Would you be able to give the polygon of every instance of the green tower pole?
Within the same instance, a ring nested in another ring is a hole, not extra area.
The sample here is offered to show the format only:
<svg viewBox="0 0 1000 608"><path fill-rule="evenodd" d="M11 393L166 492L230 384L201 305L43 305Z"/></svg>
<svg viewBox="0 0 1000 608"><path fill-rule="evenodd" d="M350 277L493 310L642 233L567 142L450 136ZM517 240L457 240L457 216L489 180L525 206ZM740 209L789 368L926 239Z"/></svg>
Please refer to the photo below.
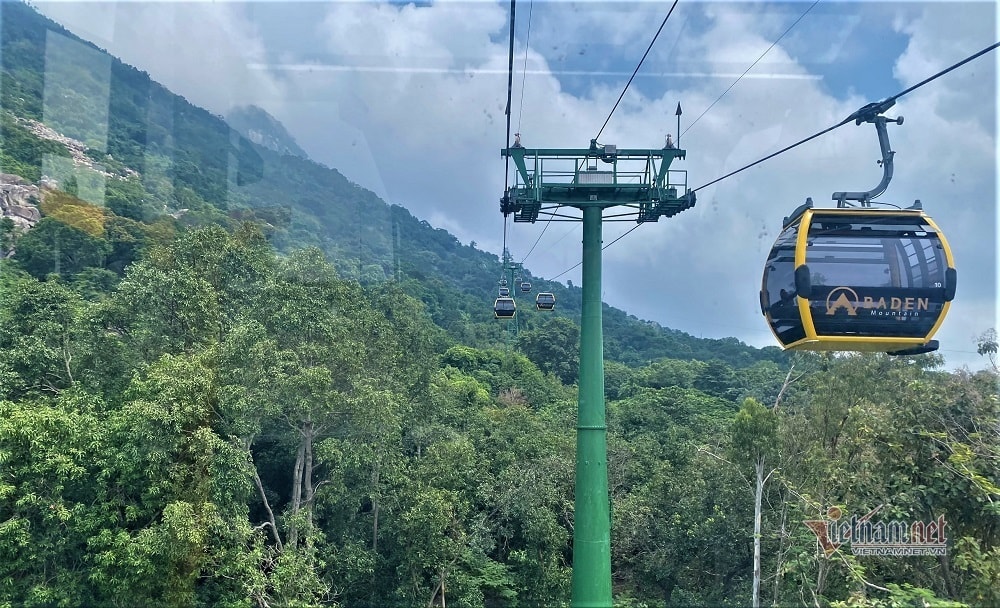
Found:
<svg viewBox="0 0 1000 608"><path fill-rule="evenodd" d="M571 604L572 608L612 608L612 595L610 553L610 534L611 522L607 467L607 435L604 393L602 309L601 295L602 213L604 208L627 205L635 210L637 223L654 222L694 207L696 202L694 192L687 190L686 172L672 177L683 181L671 182L670 167L673 160L686 158L686 151L679 148L643 149L623 149L592 140L586 149L528 148L518 145L500 151L516 165L515 186L507 189L499 204L503 215L513 214L515 222L536 222L541 214L565 218L557 209L564 206L582 210L583 232L583 304L581 326L580 364ZM565 167L566 160L572 160L576 168L568 182ZM601 170L595 166L597 158L610 165Z"/></svg>
<svg viewBox="0 0 1000 608"><path fill-rule="evenodd" d="M610 512L607 467L606 422L604 390L602 308L601 294L602 290L602 209L599 205L583 206L582 305L576 471L571 608L612 608L610 548Z"/></svg>

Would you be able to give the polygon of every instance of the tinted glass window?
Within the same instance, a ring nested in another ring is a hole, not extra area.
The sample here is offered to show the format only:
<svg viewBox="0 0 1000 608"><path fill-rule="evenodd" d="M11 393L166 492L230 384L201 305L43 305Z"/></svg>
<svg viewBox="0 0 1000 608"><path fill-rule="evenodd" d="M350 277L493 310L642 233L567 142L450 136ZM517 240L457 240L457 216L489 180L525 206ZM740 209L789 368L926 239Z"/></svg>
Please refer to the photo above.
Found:
<svg viewBox="0 0 1000 608"><path fill-rule="evenodd" d="M810 268L812 284L816 286L843 286L889 288L939 288L943 286L944 254L939 238L925 222L907 218L882 218L882 222L868 219L862 222L825 218L810 225L810 235L807 245L807 264Z"/></svg>
<svg viewBox="0 0 1000 608"><path fill-rule="evenodd" d="M796 303L794 279L794 267L795 247L798 230L797 224L784 230L777 239L768 258L764 271L763 286L766 299L764 304L768 312L770 322L774 331L785 345L805 337Z"/></svg>

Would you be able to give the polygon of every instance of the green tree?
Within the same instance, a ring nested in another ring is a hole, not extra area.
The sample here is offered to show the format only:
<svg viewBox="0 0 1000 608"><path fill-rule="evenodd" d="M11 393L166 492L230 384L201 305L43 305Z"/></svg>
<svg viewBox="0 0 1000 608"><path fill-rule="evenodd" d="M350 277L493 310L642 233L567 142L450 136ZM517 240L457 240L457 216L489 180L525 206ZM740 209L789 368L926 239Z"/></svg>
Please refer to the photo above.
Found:
<svg viewBox="0 0 1000 608"><path fill-rule="evenodd" d="M218 387L213 350L187 355L165 355L132 383L126 391L124 406L109 424L108 451L103 454L104 503L119 507L115 528L91 540L97 579L105 581L111 601L149 605L193 605L236 602L263 593L262 578L256 567L260 559L258 533L251 530L246 513L250 488L245 455L240 445L219 435Z"/></svg>
<svg viewBox="0 0 1000 608"><path fill-rule="evenodd" d="M17 234L15 229L15 225L12 219L8 217L3 217L0 221L0 259L4 259L15 246Z"/></svg>
<svg viewBox="0 0 1000 608"><path fill-rule="evenodd" d="M775 412L752 398L747 398L743 403L735 418L731 431L731 448L734 461L740 463L749 463L753 471L754 479L752 486L754 498L753 567L752 606L756 608L760 607L761 559L761 548L762 502L765 485L776 469L768 469L768 465L775 466L777 458L777 442L778 420Z"/></svg>
<svg viewBox="0 0 1000 608"><path fill-rule="evenodd" d="M58 274L63 277L70 277L87 267L103 267L106 257L110 251L109 243L104 239L50 217L44 217L36 226L18 239L16 258L18 262L27 272L40 279L52 273Z"/></svg>
<svg viewBox="0 0 1000 608"><path fill-rule="evenodd" d="M676 359L662 359L639 369L635 379L642 386L659 389L674 386L684 388L693 388L705 370L707 364L697 361L688 361Z"/></svg>
<svg viewBox="0 0 1000 608"><path fill-rule="evenodd" d="M576 384L579 371L579 346L580 330L578 325L564 317L552 317L535 329L519 333L516 347L544 373L552 373L565 384Z"/></svg>
<svg viewBox="0 0 1000 608"><path fill-rule="evenodd" d="M994 372L1000 371L997 361L998 349L998 340L996 330L991 328L982 334L977 340L977 351L979 355L987 357Z"/></svg>
<svg viewBox="0 0 1000 608"><path fill-rule="evenodd" d="M108 506L103 503L94 465L94 448L102 443L102 424L85 395L65 390L58 397L22 398L15 402L0 400L0 552L4 557L0 562L0 576L5 582L0 591L0 603L11 605L94 605L102 600L86 573L91 554L87 540L105 524Z"/></svg>
<svg viewBox="0 0 1000 608"><path fill-rule="evenodd" d="M45 394L54 395L72 386L86 347L80 335L79 320L85 307L76 294L56 280L42 282L27 278L14 283L11 289L0 295L4 310L0 314L0 370L6 370L8 376L0 392L0 397L13 397L28 394Z"/></svg>

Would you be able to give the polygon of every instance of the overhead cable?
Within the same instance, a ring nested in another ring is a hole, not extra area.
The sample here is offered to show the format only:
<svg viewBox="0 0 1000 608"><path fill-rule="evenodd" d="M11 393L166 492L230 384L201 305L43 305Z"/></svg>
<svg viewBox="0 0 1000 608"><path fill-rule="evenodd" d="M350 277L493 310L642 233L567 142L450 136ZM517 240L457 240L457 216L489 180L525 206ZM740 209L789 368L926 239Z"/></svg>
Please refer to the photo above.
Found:
<svg viewBox="0 0 1000 608"><path fill-rule="evenodd" d="M605 250L635 230L643 224L636 224L636 225L612 241L606 245L602 247L602 251ZM554 276L549 280L553 281L578 267L582 265L582 261L558 274Z"/></svg>
<svg viewBox="0 0 1000 608"><path fill-rule="evenodd" d="M866 117L879 114L886 111L894 105L896 100L971 61L995 49L1000 46L999 41L933 75L926 79L882 101L868 104L838 123L832 126L782 149L692 190L694 192L716 183L790 150L853 121L859 124L865 121Z"/></svg>
<svg viewBox="0 0 1000 608"><path fill-rule="evenodd" d="M736 85L769 51L773 49L782 38L786 35L816 6L820 0L815 0L766 50L765 50L731 85L696 118L680 135L684 135Z"/></svg>
<svg viewBox="0 0 1000 608"><path fill-rule="evenodd" d="M678 0L674 0L673 4L667 14L639 62L632 75L626 84L622 92L601 128L594 139L597 140L599 138L614 112L623 98L629 87L642 65L642 64L652 48L662 30L677 4Z"/></svg>
<svg viewBox="0 0 1000 608"><path fill-rule="evenodd" d="M532 246L522 260L521 262L522 266L524 263L534 250L538 244L541 239L544 235L552 221L552 216L550 215L541 233L536 240Z"/></svg>
<svg viewBox="0 0 1000 608"><path fill-rule="evenodd" d="M529 1L529 11L527 29L525 44L525 53L522 71L522 81L520 95L520 100L518 124L518 132L520 132L521 124L521 120L523 113L523 104L525 84L526 69L530 38L531 20L533 9L533 0Z"/></svg>
<svg viewBox="0 0 1000 608"><path fill-rule="evenodd" d="M509 45L507 100L505 112L506 118L506 148L510 149L511 121L512 89L513 73L515 20L516 0L511 0L511 11L510 22ZM509 168L510 160L508 155L505 165L505 189L509 182Z"/></svg>
<svg viewBox="0 0 1000 608"><path fill-rule="evenodd" d="M692 190L696 192L707 187L799 146L853 121L859 124L865 121L867 117L879 114L891 108L899 98L919 88L977 58L1000 47L999 41L944 69L920 82L880 102L870 103L853 113L842 121L832 126L769 155ZM638 224L608 244L602 247L602 251L614 244L643 224ZM554 280L582 265L582 261L549 279Z"/></svg>
<svg viewBox="0 0 1000 608"><path fill-rule="evenodd" d="M516 0L511 0L508 70L507 102L505 111L506 117L506 148L510 149L511 115L512 91L514 53L514 40L516 5ZM505 164L505 183L504 181L505 192L504 197L508 196L507 191L509 184L509 169L510 159L508 155ZM503 240L503 255L506 256L507 213L504 213Z"/></svg>

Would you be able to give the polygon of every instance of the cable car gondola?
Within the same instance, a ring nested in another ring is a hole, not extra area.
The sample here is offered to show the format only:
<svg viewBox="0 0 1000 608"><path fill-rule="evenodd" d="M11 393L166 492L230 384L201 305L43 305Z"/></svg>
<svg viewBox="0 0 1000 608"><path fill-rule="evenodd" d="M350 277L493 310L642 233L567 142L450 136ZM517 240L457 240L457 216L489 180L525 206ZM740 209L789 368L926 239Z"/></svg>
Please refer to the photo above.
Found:
<svg viewBox="0 0 1000 608"><path fill-rule="evenodd" d="M541 310L550 311L554 309L556 299L553 293L543 292L536 295L536 309Z"/></svg>
<svg viewBox="0 0 1000 608"><path fill-rule="evenodd" d="M530 282L521 282L520 284L520 288L521 292L526 293L530 293L531 289L531 285Z"/></svg>
<svg viewBox="0 0 1000 608"><path fill-rule="evenodd" d="M514 299L509 297L500 297L496 299L494 307L495 317L498 319L510 319L514 318L516 311L516 305Z"/></svg>
<svg viewBox="0 0 1000 608"><path fill-rule="evenodd" d="M936 350L937 342L931 339L940 326L955 295L957 274L949 245L937 225L919 209L896 210L870 209L803 209L788 219L767 260L760 295L762 310L777 338L786 349L880 351L892 354L916 354Z"/></svg>
<svg viewBox="0 0 1000 608"><path fill-rule="evenodd" d="M509 297L509 295L510 291L508 287L501 287L500 286L498 295L501 297Z"/></svg>
<svg viewBox="0 0 1000 608"><path fill-rule="evenodd" d="M951 249L940 228L923 212L919 201L909 209L872 208L870 200L884 191L892 174L892 156L885 133L885 117L874 117L883 151L884 180L871 192L835 192L838 208L813 209L811 198L784 221L782 230L770 252L763 274L760 307L778 341L787 349L884 352L895 355L918 354L935 351L939 344L932 338L941 325L955 296L957 275ZM859 200L864 207L846 207L846 200Z"/></svg>

